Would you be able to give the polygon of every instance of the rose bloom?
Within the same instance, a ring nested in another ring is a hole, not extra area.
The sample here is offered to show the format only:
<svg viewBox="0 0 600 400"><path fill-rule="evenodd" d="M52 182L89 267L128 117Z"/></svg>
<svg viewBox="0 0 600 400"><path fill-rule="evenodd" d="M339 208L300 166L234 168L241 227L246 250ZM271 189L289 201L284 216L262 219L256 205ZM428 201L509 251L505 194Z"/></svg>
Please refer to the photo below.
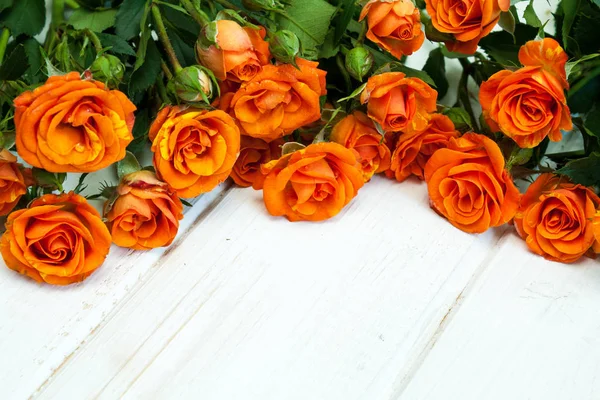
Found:
<svg viewBox="0 0 600 400"><path fill-rule="evenodd" d="M269 64L271 57L268 43L264 39L267 31L263 28L257 29L240 26L237 22L229 20L216 20L217 28L216 44L206 47L199 40L196 45L196 55L199 63L210 69L217 79L223 80L228 79L235 81L249 81L260 72L263 65Z"/></svg>
<svg viewBox="0 0 600 400"><path fill-rule="evenodd" d="M433 153L441 148L445 148L451 138L457 138L461 134L456 130L452 121L444 114L432 114L430 122L424 130L420 131L416 131L400 134L393 150L390 169L386 173L387 176L401 182L413 175L422 181L424 178L424 169L427 162Z"/></svg>
<svg viewBox="0 0 600 400"><path fill-rule="evenodd" d="M425 129L428 123L429 113L436 112L437 92L419 78L406 77L404 73L398 72L388 72L370 77L360 99L362 104L367 103L367 109L369 117L379 124L385 132L393 132Z"/></svg>
<svg viewBox="0 0 600 400"><path fill-rule="evenodd" d="M286 155L263 166L262 171L266 176L263 188L264 202L269 213L274 216L286 216L289 221L319 221L328 219L338 214L355 196L364 183L363 175L355 152L333 142L312 144L305 148Z"/></svg>
<svg viewBox="0 0 600 400"><path fill-rule="evenodd" d="M410 0L393 0L389 1L381 0L371 0L364 6L360 15L360 20L367 19L369 29L367 33L367 38L375 43L398 58L400 58L404 55L410 55L422 46L425 36L421 29L420 16L419 11Z"/></svg>
<svg viewBox="0 0 600 400"><path fill-rule="evenodd" d="M568 263L576 261L587 252L596 242L594 234L593 220L600 202L600 198L589 188L568 182L566 178L547 173L539 176L522 197L519 209L514 220L516 229L532 251L550 260Z"/></svg>
<svg viewBox="0 0 600 400"><path fill-rule="evenodd" d="M16 211L10 214L6 223L6 230L0 241L0 251L5 262L8 267L39 282L64 285L82 281L96 270L104 261L108 254L111 242L111 236L99 214L83 197L72 192L59 195L47 194L33 201L27 208Z"/></svg>
<svg viewBox="0 0 600 400"><path fill-rule="evenodd" d="M555 50L550 49L546 54L551 54L553 58L562 64L561 71L556 70L558 66L538 63L539 58L532 58L531 53L543 51L535 42L529 42L520 50L521 61L531 62L532 66L526 66L514 72L507 70L499 71L482 84L479 96L484 118L492 130L502 132L507 136L511 138L522 148L531 148L536 146L548 136L551 141L560 141L562 137L561 130L572 130L572 123L570 113L564 91L568 86L564 69L567 56L562 52L563 56L555 57Z"/></svg>
<svg viewBox="0 0 600 400"><path fill-rule="evenodd" d="M14 99L17 153L30 165L52 172L93 172L108 166L124 158L127 145L133 140L132 131L134 123L134 112L136 108L123 93L117 90L108 90L103 83L92 80L82 80L77 72L72 72L66 75L49 77L45 84L32 91L25 92Z"/></svg>
<svg viewBox="0 0 600 400"><path fill-rule="evenodd" d="M505 161L499 147L495 142L483 135L474 133L468 133L459 138L451 138L447 147L437 150L431 157L425 167L425 176L432 208L445 217L457 228L470 233L481 233L492 227L499 226L511 220L517 211L520 194L505 166Z"/></svg>
<svg viewBox="0 0 600 400"><path fill-rule="evenodd" d="M286 135L303 126L320 119L321 114L319 97L326 94L325 81L326 72L317 68L318 63L297 58L298 69L289 64L271 65L264 66L261 72L248 82L244 82L228 104L222 99L220 108L229 111L237 120L244 134L267 141L271 141Z"/></svg>
<svg viewBox="0 0 600 400"><path fill-rule="evenodd" d="M17 158L5 148L0 151L0 216L7 215L17 204L21 198L27 191L27 185L20 166L17 162Z"/></svg>
<svg viewBox="0 0 600 400"><path fill-rule="evenodd" d="M241 136L240 153L230 175L236 184L241 187L252 187L257 190L262 189L264 177L260 169L261 165L280 158L282 153L283 140L278 140L268 143L263 140L247 136Z"/></svg>
<svg viewBox="0 0 600 400"><path fill-rule="evenodd" d="M449 50L466 54L471 54L475 53L480 39L489 34L496 25L499 20L501 12L508 11L510 4L510 0L426 0L426 6L427 12L431 18L432 25L440 32L451 34L455 40L445 43Z"/></svg>
<svg viewBox="0 0 600 400"><path fill-rule="evenodd" d="M183 217L183 206L179 198L167 183L163 182L151 171L142 170L124 176L116 191L117 199L106 201L104 213L114 243L119 246L139 250L147 250L170 245L177 234L179 222Z"/></svg>
<svg viewBox="0 0 600 400"><path fill-rule="evenodd" d="M528 41L525 45L521 46L518 55L519 60L523 66L536 66L541 67L558 78L565 89L569 89L569 84L566 78L566 72L565 67L568 60L568 56L557 41L551 38L543 38L545 39Z"/></svg>
<svg viewBox="0 0 600 400"><path fill-rule="evenodd" d="M389 167L390 163L390 150L382 139L382 135L376 130L372 121L362 112L356 111L336 124L331 133L330 140L340 144L347 148L357 151L359 155L359 161L361 165L365 181L369 181L374 174L386 171Z"/></svg>
<svg viewBox="0 0 600 400"><path fill-rule="evenodd" d="M217 110L212 111L183 106L167 106L160 111L149 131L149 137L152 142L151 150L154 154L154 164L159 178L165 181L176 191L178 196L186 198L191 198L210 191L226 179L229 175L237 158L240 147L240 133L235 121L223 111Z"/></svg>

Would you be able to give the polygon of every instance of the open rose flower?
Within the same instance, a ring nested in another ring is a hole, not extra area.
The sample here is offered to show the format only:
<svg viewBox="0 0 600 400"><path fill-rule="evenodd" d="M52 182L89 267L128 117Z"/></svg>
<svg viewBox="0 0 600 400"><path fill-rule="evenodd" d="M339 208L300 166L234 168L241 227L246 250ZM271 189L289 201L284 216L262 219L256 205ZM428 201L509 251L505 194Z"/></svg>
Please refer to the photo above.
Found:
<svg viewBox="0 0 600 400"><path fill-rule="evenodd" d="M196 45L196 53L199 63L210 69L219 80L229 79L235 81L249 81L260 72L263 66L270 63L269 45L264 39L266 32L264 28L257 29L240 26L237 22L229 20L218 20L216 24L217 33L216 38L216 44L205 46L200 39Z"/></svg>
<svg viewBox="0 0 600 400"><path fill-rule="evenodd" d="M427 12L431 18L432 25L440 32L451 34L454 40L445 42L450 51L460 52L466 54L471 54L475 53L480 39L489 34L496 25L499 20L501 12L508 11L510 4L510 0L426 0L426 6Z"/></svg>
<svg viewBox="0 0 600 400"><path fill-rule="evenodd" d="M393 151L390 169L386 171L386 175L401 182L413 175L422 180L424 179L424 169L427 162L431 156L436 150L446 147L450 139L459 137L459 134L450 118L442 114L432 114L430 122L424 130L420 131L413 131L400 134Z"/></svg>
<svg viewBox="0 0 600 400"><path fill-rule="evenodd" d="M226 179L229 175L237 158L240 147L240 134L234 120L224 112L220 110L212 111L182 106L168 106L163 108L150 128L149 137L152 142L151 150L154 154L154 164L159 178L167 182L177 193L180 197L191 198L210 191Z"/></svg>
<svg viewBox="0 0 600 400"><path fill-rule="evenodd" d="M532 251L550 260L568 263L576 261L593 247L595 243L593 220L600 202L600 198L589 188L568 182L566 178L547 173L540 175L523 196L517 213L514 220L517 231Z"/></svg>
<svg viewBox="0 0 600 400"><path fill-rule="evenodd" d="M269 213L275 216L285 216L291 221L319 221L328 219L338 214L355 196L364 183L363 175L355 152L333 142L312 144L305 148L286 155L263 166L262 170L266 177L263 188L264 201Z"/></svg>
<svg viewBox="0 0 600 400"><path fill-rule="evenodd" d="M437 92L419 78L406 77L404 73L398 72L389 72L372 76L368 81L360 99L362 104L367 103L367 109L369 117L379 124L383 130L393 132L415 130L422 130L428 125L429 114L436 111Z"/></svg>
<svg viewBox="0 0 600 400"><path fill-rule="evenodd" d="M367 18L368 26L367 38L375 43L399 59L404 55L410 55L422 46L425 36L421 29L420 16L418 8L416 8L411 0L371 0L364 6L360 15L360 20Z"/></svg>
<svg viewBox="0 0 600 400"><path fill-rule="evenodd" d="M382 135L376 130L372 121L363 112L355 111L353 114L349 115L336 124L331 133L330 140L358 152L359 156L359 161L362 167L365 181L369 181L374 174L386 171L389 167L390 163L390 150L382 139Z"/></svg>
<svg viewBox="0 0 600 400"><path fill-rule="evenodd" d="M153 172L143 170L124 176L116 191L116 199L106 201L104 213L114 243L119 246L139 250L146 250L170 245L177 234L179 222L183 217L183 206L177 195L166 183L159 180Z"/></svg>
<svg viewBox="0 0 600 400"><path fill-rule="evenodd" d="M16 206L20 199L27 191L27 185L20 166L17 162L17 158L5 148L0 151L0 216L7 215Z"/></svg>
<svg viewBox="0 0 600 400"><path fill-rule="evenodd" d="M543 45L530 42L522 47L520 54L521 61L533 64L514 71L504 70L496 73L481 85L479 96L484 118L492 130L502 132L507 136L511 138L522 148L531 148L536 146L548 136L552 142L562 140L561 130L572 130L572 122L564 91L568 86L563 66L567 56L559 47L549 47L547 51L542 49ZM540 52L550 56L548 63L555 61L559 64L542 64L543 60L540 56ZM557 70L557 65L562 65L561 70ZM550 45L554 42L545 41Z"/></svg>
<svg viewBox="0 0 600 400"><path fill-rule="evenodd" d="M264 176L261 172L261 165L281 157L283 140L278 140L268 143L263 140L247 136L241 136L240 153L231 173L231 177L238 186L245 187L252 187L257 190L262 189L262 185L264 180Z"/></svg>
<svg viewBox="0 0 600 400"><path fill-rule="evenodd" d="M491 227L499 226L511 220L517 211L520 194L505 167L505 161L498 145L486 136L474 133L468 133L459 138L451 138L447 147L437 150L431 157L425 167L425 179L427 183L431 206L454 225L465 232L480 233Z"/></svg>
<svg viewBox="0 0 600 400"><path fill-rule="evenodd" d="M78 73L72 72L66 75L49 77L45 84L32 91L26 91L14 100L17 152L25 161L33 166L52 172L92 172L106 167L124 158L126 146L133 140L132 131L136 106L119 90L108 90L103 83L92 80L81 79Z"/></svg>
<svg viewBox="0 0 600 400"><path fill-rule="evenodd" d="M522 46L519 51L518 56L520 63L524 66L536 66L541 67L559 79L562 85L566 89L570 88L566 76L566 63L568 60L568 56L557 41L551 38L545 38L540 40L535 40L529 41Z"/></svg>
<svg viewBox="0 0 600 400"><path fill-rule="evenodd" d="M262 71L249 82L244 82L228 104L223 101L219 108L229 111L239 122L243 134L262 139L266 141L271 141L290 133L299 128L320 119L320 96L326 94L325 83L325 72L317 68L318 63L297 58L298 69L289 64L271 65L264 66Z"/></svg>
<svg viewBox="0 0 600 400"><path fill-rule="evenodd" d="M47 194L33 201L27 208L16 211L10 214L6 223L6 230L0 241L0 251L5 262L8 267L39 282L46 282L51 284L64 285L82 281L100 267L108 254L111 242L111 236L99 214L83 197L72 192L59 195Z"/></svg>

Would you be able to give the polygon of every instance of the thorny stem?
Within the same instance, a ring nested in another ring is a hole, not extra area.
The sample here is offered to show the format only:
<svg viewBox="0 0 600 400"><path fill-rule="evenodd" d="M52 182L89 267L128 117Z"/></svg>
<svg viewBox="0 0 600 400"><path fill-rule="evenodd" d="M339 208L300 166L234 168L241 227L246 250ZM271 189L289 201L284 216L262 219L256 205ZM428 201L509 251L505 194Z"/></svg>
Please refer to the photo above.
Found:
<svg viewBox="0 0 600 400"><path fill-rule="evenodd" d="M10 32L8 28L3 28L1 33L0 36L0 64L2 64L5 55L6 49L10 36Z"/></svg>
<svg viewBox="0 0 600 400"><path fill-rule="evenodd" d="M89 38L92 43L97 54L101 53L103 49L103 47L100 40L96 34L92 31L89 29L85 29L84 31L85 35Z"/></svg>
<svg viewBox="0 0 600 400"><path fill-rule="evenodd" d="M183 69L177 58L173 47L168 36L161 14L159 9L157 5L153 3L152 8L152 12L154 19L155 23L155 27L160 40L163 45L169 59L173 67L175 74L176 74Z"/></svg>
<svg viewBox="0 0 600 400"><path fill-rule="evenodd" d="M169 69L166 63L161 58L161 68L163 72L167 78L169 80L173 78L173 74L172 73Z"/></svg>
<svg viewBox="0 0 600 400"><path fill-rule="evenodd" d="M190 0L180 0L182 5L191 16L201 27L209 23L210 19L202 12L195 7Z"/></svg>

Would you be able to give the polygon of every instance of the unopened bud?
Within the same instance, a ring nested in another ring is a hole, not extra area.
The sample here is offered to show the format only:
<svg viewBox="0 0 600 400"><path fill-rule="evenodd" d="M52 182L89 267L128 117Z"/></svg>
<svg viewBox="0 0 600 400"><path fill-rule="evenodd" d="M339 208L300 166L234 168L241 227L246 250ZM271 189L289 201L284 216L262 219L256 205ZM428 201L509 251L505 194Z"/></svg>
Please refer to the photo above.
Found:
<svg viewBox="0 0 600 400"><path fill-rule="evenodd" d="M209 104L213 91L213 83L211 78L204 67L198 66L189 66L181 70L172 81L173 89L180 100L193 103L203 101Z"/></svg>
<svg viewBox="0 0 600 400"><path fill-rule="evenodd" d="M92 75L95 80L105 82L110 87L118 87L124 76L125 68L120 59L115 56L104 54L97 58L92 64L89 69Z"/></svg>
<svg viewBox="0 0 600 400"><path fill-rule="evenodd" d="M372 67L374 62L373 56L366 48L362 47L356 47L348 52L346 56L345 63L346 69L351 76L360 81L368 74Z"/></svg>
<svg viewBox="0 0 600 400"><path fill-rule="evenodd" d="M279 30L269 40L270 50L272 54L278 61L295 65L296 58L300 55L301 47L298 37L292 32L288 30Z"/></svg>

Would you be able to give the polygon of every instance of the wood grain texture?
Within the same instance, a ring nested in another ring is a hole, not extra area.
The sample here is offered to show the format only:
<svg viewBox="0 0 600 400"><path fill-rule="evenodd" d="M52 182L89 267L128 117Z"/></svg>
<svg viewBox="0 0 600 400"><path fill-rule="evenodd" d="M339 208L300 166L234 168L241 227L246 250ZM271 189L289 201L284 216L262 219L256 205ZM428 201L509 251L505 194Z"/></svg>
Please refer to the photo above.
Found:
<svg viewBox="0 0 600 400"><path fill-rule="evenodd" d="M387 399L394 394L395 382L415 373L413 365L421 365L423 353L467 285L494 253L494 245L503 231L492 231L480 236L464 234L445 222L428 207L425 185L412 181L401 184L376 176L340 216L324 223L293 223L266 215L260 193L247 189L233 189L178 247L163 257L158 268L135 289L48 381L37 394L41 398L59 398L66 393L75 398L130 398L277 399Z"/></svg>

